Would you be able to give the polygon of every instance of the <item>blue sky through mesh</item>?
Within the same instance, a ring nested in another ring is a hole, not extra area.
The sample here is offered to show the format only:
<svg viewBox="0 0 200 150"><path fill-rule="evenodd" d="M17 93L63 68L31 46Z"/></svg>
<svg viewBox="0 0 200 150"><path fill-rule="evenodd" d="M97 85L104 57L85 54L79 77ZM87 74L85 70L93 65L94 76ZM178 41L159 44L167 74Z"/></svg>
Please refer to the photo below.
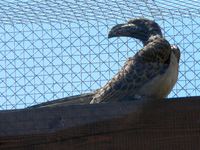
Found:
<svg viewBox="0 0 200 150"><path fill-rule="evenodd" d="M166 38L171 44L175 44L179 46L182 54L181 56L179 80L171 93L169 97L193 96L200 95L200 29L200 12L200 2L194 0L186 2L182 0L173 1L171 0L145 0L141 1L137 0L110 1L104 0L89 1L81 0L74 1L70 0L50 0L46 1L42 0L6 1L4 0L0 2L0 92L0 109L11 109L22 108L50 100L83 93L91 92L105 84L121 67L127 58L135 54L142 46L139 41L128 38L118 38L107 40L107 31L115 24L124 22L130 18L143 17L156 20L162 28L162 30Z"/></svg>

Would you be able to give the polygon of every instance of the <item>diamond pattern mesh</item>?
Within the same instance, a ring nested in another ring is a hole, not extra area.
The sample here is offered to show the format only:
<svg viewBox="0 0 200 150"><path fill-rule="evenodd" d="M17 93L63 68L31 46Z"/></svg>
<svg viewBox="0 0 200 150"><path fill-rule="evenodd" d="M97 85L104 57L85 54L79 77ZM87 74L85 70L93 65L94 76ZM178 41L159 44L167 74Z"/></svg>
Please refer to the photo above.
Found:
<svg viewBox="0 0 200 150"><path fill-rule="evenodd" d="M118 23L124 22L130 18L139 17L144 17L155 20L162 28L164 34L171 44L177 44L181 51L181 55L179 79L169 97L195 96L200 95L200 10L200 2L193 0L186 2L182 0L173 1L171 0L145 0L141 1L137 0L121 0L117 1L111 0L97 0L93 1L77 0L34 0L8 1L4 0L0 2L0 103L0 109L13 109L22 108L43 102L55 99L93 91L104 85L121 67L127 58L135 54L142 46L140 42L136 40L128 38L115 38L108 40L107 35L109 28Z"/></svg>

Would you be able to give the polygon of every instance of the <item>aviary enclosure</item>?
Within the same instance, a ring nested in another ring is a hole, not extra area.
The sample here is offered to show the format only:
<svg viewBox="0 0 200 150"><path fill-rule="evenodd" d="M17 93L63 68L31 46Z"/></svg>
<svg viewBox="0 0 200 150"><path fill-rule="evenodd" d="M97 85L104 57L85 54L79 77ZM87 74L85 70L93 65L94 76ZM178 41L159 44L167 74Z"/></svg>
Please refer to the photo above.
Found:
<svg viewBox="0 0 200 150"><path fill-rule="evenodd" d="M200 2L193 0L189 1L179 0L175 1L171 0L96 0L92 1L80 0L2 0L0 4L0 119L0 149L66 149L106 149L132 149L135 145L135 149L184 149L194 149L199 146L199 126L200 90ZM58 107L27 109L25 108L49 101L91 92L103 86L121 67L127 58L134 55L143 45L138 41L127 37L108 39L107 35L110 28L115 25L136 17L143 17L154 20L161 26L164 35L169 42L178 46L181 50L180 69L177 83L168 97L170 100L159 102L154 105L149 102L148 106L140 102L133 102L93 105L78 105L68 106L64 103Z"/></svg>

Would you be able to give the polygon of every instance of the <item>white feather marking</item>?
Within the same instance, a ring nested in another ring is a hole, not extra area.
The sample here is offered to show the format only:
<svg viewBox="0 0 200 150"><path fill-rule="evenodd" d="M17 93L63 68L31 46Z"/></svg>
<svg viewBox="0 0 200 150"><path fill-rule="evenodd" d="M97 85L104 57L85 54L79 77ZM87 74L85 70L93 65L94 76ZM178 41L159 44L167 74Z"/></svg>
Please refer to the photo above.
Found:
<svg viewBox="0 0 200 150"><path fill-rule="evenodd" d="M140 96L145 97L159 98L163 98L167 97L169 93L170 93L174 86L178 78L178 62L176 57L172 51L170 58L170 62L169 66L165 72L164 74L161 74L152 79L153 80L147 83L141 88L137 94Z"/></svg>

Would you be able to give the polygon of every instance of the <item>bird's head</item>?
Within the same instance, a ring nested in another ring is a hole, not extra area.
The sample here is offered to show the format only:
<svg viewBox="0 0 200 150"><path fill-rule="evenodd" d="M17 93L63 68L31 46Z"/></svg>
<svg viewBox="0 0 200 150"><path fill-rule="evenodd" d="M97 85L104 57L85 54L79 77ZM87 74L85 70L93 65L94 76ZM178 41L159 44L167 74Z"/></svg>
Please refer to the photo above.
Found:
<svg viewBox="0 0 200 150"><path fill-rule="evenodd" d="M162 33L160 28L158 24L155 22L154 21L143 18L140 18L136 19L132 19L127 22L128 23L123 24L119 24L111 28L110 32L109 30L108 38L117 37L132 37L140 40L145 44L150 37L154 35L158 35L162 37Z"/></svg>

